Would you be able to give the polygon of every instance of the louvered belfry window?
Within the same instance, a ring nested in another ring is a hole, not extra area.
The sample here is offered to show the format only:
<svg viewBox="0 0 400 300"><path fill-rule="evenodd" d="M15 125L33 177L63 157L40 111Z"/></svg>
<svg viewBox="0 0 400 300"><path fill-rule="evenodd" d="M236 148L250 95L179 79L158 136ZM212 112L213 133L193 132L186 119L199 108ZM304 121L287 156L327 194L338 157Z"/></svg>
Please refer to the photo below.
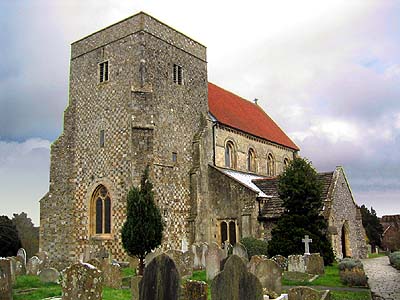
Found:
<svg viewBox="0 0 400 300"><path fill-rule="evenodd" d="M180 66L176 64L174 64L173 71L173 82L179 85L183 85L183 70L182 66Z"/></svg>
<svg viewBox="0 0 400 300"><path fill-rule="evenodd" d="M108 61L106 61L99 64L99 79L100 83L105 82L109 80L109 66Z"/></svg>

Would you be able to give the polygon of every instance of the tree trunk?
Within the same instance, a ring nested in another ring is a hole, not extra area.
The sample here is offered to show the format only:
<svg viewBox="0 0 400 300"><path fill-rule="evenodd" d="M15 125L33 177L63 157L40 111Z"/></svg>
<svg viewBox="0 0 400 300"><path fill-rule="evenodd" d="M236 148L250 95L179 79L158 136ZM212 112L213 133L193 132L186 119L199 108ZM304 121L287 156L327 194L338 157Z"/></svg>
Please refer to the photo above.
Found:
<svg viewBox="0 0 400 300"><path fill-rule="evenodd" d="M144 266L145 268L144 259L143 257L139 257L139 264L138 275L143 276Z"/></svg>

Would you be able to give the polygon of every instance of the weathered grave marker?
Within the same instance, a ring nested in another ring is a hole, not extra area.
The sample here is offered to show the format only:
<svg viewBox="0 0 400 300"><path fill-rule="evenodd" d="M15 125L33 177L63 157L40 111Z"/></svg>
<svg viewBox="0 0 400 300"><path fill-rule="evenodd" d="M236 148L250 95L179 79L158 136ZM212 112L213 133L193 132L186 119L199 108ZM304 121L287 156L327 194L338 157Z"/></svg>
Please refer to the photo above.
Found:
<svg viewBox="0 0 400 300"><path fill-rule="evenodd" d="M319 253L313 253L311 254L306 256L305 258L306 268L306 272L310 274L319 275L325 274L324 273L324 264L323 257L321 257Z"/></svg>
<svg viewBox="0 0 400 300"><path fill-rule="evenodd" d="M234 245L233 250L233 254L238 256L248 261L248 255L247 250L244 245L239 242L238 242Z"/></svg>
<svg viewBox="0 0 400 300"><path fill-rule="evenodd" d="M40 281L44 283L58 283L60 278L60 273L54 268L47 268L42 270L41 270L39 274Z"/></svg>
<svg viewBox="0 0 400 300"><path fill-rule="evenodd" d="M102 300L102 280L101 271L94 267L94 266L87 263L78 262L72 265L65 270L62 283L62 300Z"/></svg>
<svg viewBox="0 0 400 300"><path fill-rule="evenodd" d="M179 296L180 282L180 276L173 260L167 254L161 254L154 258L145 268L143 277L139 285L139 300L177 300Z"/></svg>
<svg viewBox="0 0 400 300"><path fill-rule="evenodd" d="M39 274L40 270L41 260L36 256L34 256L29 259L27 264L26 267L26 271L27 275L33 275L37 276Z"/></svg>
<svg viewBox="0 0 400 300"><path fill-rule="evenodd" d="M304 256L300 255L290 255L288 258L288 271L291 272L299 272L304 273L306 272L305 261Z"/></svg>
<svg viewBox="0 0 400 300"><path fill-rule="evenodd" d="M208 288L206 283L202 281L195 281L189 280L185 282L184 291L184 300L207 300L207 298Z"/></svg>
<svg viewBox="0 0 400 300"><path fill-rule="evenodd" d="M12 289L11 268L11 263L9 259L7 258L0 258L0 299L3 300L12 300L13 298L12 293Z"/></svg>
<svg viewBox="0 0 400 300"><path fill-rule="evenodd" d="M228 299L241 300L263 300L263 293L262 286L258 278L253 274L247 271L247 268L242 258L236 255L232 255L227 260L223 271L218 274L211 283L211 294L213 300L224 300Z"/></svg>
<svg viewBox="0 0 400 300"><path fill-rule="evenodd" d="M267 290L271 295L271 292L280 295L282 291L282 270L276 262L269 259L265 259L255 266L255 271L254 273L260 281L263 288Z"/></svg>
<svg viewBox="0 0 400 300"><path fill-rule="evenodd" d="M214 279L214 278L220 271L220 264L223 258L223 250L221 249L220 248L218 244L214 242L213 242L208 246L208 251L206 257L206 271L207 279L210 280Z"/></svg>

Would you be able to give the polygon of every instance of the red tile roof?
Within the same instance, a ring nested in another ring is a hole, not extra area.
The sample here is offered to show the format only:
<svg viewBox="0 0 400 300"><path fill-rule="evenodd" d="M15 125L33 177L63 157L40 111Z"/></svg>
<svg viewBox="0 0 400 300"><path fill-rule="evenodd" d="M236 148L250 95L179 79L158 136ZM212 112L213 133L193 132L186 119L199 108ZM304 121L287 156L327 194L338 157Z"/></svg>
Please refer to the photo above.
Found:
<svg viewBox="0 0 400 300"><path fill-rule="evenodd" d="M297 146L283 131L262 109L261 107L242 98L211 83L208 83L208 101L210 113L216 118L218 122L228 126L250 134L287 147L296 150L300 150Z"/></svg>

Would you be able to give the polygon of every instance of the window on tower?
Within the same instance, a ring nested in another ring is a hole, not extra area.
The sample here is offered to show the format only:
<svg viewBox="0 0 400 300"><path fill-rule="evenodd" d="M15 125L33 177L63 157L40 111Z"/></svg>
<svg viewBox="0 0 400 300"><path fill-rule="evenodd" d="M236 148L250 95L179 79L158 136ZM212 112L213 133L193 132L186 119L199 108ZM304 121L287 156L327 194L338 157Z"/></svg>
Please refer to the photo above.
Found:
<svg viewBox="0 0 400 300"><path fill-rule="evenodd" d="M182 66L175 64L174 63L173 72L173 82L179 85L183 85L183 70Z"/></svg>
<svg viewBox="0 0 400 300"><path fill-rule="evenodd" d="M99 83L106 82L109 80L109 66L108 61L106 61L99 64Z"/></svg>

